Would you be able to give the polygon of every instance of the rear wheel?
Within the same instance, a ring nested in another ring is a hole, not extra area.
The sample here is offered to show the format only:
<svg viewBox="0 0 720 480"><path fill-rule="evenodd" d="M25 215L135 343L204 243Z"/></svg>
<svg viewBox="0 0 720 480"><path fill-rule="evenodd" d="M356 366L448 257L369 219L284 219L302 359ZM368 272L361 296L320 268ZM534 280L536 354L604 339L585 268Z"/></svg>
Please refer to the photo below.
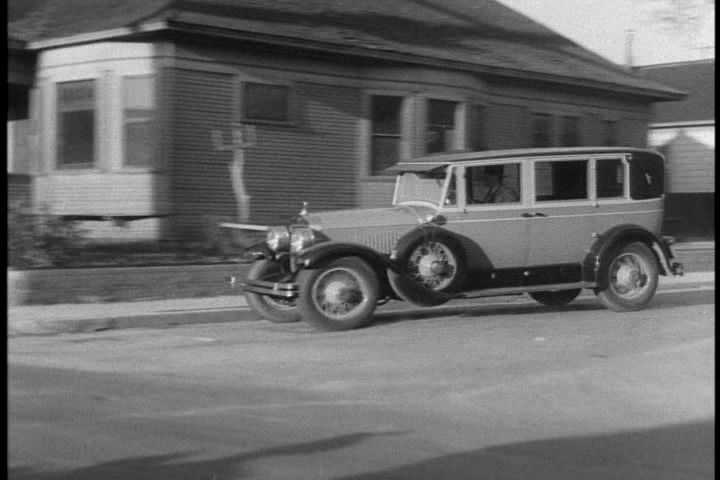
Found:
<svg viewBox="0 0 720 480"><path fill-rule="evenodd" d="M361 327L369 324L379 299L378 281L374 270L364 261L356 257L346 257L335 260L321 268L310 270L301 270L298 275L298 282L300 291L297 303L302 319L320 330L347 330Z"/></svg>
<svg viewBox="0 0 720 480"><path fill-rule="evenodd" d="M257 313L262 317L275 323L288 323L295 322L300 320L300 315L296 307L294 299L286 299L279 297L274 297L248 292L245 295L248 305ZM252 280L258 280L275 282L280 281L287 274L279 263L264 259L253 263L248 273L247 279Z"/></svg>
<svg viewBox="0 0 720 480"><path fill-rule="evenodd" d="M530 292L529 294L533 299L542 304L548 306L561 306L569 303L579 296L582 289L572 289L570 290L550 291Z"/></svg>
<svg viewBox="0 0 720 480"><path fill-rule="evenodd" d="M652 299L658 284L658 263L653 253L648 246L640 242L634 242L625 245L615 250L608 256L608 260L603 267L602 273L607 285L603 290L595 290L599 300L607 307L616 311L629 311L640 310Z"/></svg>

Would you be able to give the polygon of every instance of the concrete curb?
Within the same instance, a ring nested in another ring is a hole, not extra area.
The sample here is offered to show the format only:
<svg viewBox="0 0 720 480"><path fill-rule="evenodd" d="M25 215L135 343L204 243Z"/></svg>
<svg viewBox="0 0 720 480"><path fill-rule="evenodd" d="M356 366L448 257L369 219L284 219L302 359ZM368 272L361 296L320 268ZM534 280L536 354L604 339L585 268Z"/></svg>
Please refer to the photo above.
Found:
<svg viewBox="0 0 720 480"><path fill-rule="evenodd" d="M193 298L140 302L127 302L111 304L76 304L29 306L11 306L8 310L8 336L49 335L65 333L85 333L113 329L138 328L162 328L182 325L233 322L247 320L260 320L259 316L250 310L239 291L236 295L204 298ZM695 272L682 277L661 277L659 290L705 288L714 288L715 272ZM517 297L489 297L485 299L467 300L474 302L512 303L517 301ZM400 309L414 309L415 307L398 303ZM591 291L585 297L592 297Z"/></svg>

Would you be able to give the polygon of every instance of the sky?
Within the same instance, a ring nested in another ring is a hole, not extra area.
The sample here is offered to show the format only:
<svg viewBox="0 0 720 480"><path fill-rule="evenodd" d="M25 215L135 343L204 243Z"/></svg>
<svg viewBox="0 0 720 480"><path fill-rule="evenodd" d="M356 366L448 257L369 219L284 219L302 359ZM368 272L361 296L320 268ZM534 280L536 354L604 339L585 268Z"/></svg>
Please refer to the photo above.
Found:
<svg viewBox="0 0 720 480"><path fill-rule="evenodd" d="M702 26L683 35L675 31L668 31L661 26L653 15L653 8L658 3L646 0L498 0L502 3L546 26L586 48L616 63L626 64L626 56L627 30L633 30L632 41L633 65L638 66L694 60L705 58L714 58L714 47L715 41L714 6L706 6L707 14Z"/></svg>

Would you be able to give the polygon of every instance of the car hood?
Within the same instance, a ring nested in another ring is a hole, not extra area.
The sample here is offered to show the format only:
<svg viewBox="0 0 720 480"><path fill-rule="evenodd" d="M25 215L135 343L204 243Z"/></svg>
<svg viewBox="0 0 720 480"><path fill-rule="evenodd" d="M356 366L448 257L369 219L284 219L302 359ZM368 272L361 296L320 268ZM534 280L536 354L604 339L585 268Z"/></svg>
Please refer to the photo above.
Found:
<svg viewBox="0 0 720 480"><path fill-rule="evenodd" d="M434 207L418 205L398 205L388 208L343 210L309 213L306 217L312 229L323 231L341 229L346 229L387 227L405 225L414 225L426 222L429 215L433 215L436 211Z"/></svg>

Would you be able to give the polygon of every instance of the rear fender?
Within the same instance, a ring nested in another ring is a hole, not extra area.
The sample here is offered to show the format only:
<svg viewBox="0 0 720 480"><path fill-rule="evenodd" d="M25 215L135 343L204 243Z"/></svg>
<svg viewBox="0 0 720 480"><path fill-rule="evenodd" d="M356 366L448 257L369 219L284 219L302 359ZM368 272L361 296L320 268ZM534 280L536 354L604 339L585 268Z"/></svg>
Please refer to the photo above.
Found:
<svg viewBox="0 0 720 480"><path fill-rule="evenodd" d="M599 236L584 259L582 271L583 281L590 283L596 283L599 290L607 287L607 280L601 273L602 266L610 254L617 246L637 241L644 243L653 251L661 275L670 275L669 268L673 255L668 245L653 233L640 226L628 224L614 227Z"/></svg>

